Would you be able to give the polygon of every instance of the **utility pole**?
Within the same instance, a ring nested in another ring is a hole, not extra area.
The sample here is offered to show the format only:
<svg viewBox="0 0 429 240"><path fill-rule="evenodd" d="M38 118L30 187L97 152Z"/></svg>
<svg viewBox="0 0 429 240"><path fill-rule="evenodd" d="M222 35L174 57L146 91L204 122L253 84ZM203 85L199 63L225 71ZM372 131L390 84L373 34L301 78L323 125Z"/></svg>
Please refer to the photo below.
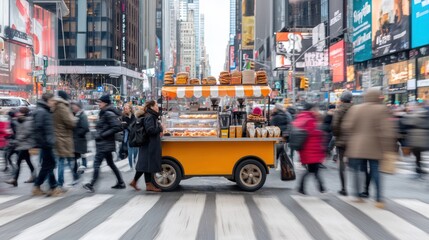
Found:
<svg viewBox="0 0 429 240"><path fill-rule="evenodd" d="M43 83L43 93L46 93L47 77L46 72L48 65L48 58L47 56L43 56L43 73L42 77Z"/></svg>

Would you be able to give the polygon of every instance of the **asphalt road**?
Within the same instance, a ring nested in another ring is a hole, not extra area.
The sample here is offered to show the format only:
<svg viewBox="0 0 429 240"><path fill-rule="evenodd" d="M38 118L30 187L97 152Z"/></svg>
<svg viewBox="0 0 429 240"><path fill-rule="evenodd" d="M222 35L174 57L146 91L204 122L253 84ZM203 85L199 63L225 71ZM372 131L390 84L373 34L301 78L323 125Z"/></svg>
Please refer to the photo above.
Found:
<svg viewBox="0 0 429 240"><path fill-rule="evenodd" d="M339 180L335 164L327 162L328 169L321 171L325 184L330 193L325 195L317 193L314 178L310 177L307 181L308 196L300 196L295 192L297 182L280 182L279 171L272 170L263 189L253 193L242 192L231 182L221 177L205 178L195 178L183 181L177 191L165 193L136 192L129 188L122 190L113 190L109 188L116 183L115 177L108 167L104 165L99 183L94 194L88 193L79 185L70 188L64 196L59 198L39 197L30 197L32 185L23 183L29 175L29 171L24 162L18 188L14 188L2 183L0 187L0 239L262 239L429 239L429 186L426 180L416 178L412 172L413 158L406 158L398 165L407 167L401 169L399 174L382 176L386 208L382 210L375 208L372 199L356 205L351 198L339 197L336 193L339 188ZM129 171L126 160L116 162L122 172L124 178L128 183L132 178L134 173ZM84 174L82 183L91 178L91 170ZM71 182L71 172L65 172L66 184ZM298 178L302 173L302 169L297 167ZM2 180L7 179L8 175L2 175ZM142 180L140 185L144 188Z"/></svg>

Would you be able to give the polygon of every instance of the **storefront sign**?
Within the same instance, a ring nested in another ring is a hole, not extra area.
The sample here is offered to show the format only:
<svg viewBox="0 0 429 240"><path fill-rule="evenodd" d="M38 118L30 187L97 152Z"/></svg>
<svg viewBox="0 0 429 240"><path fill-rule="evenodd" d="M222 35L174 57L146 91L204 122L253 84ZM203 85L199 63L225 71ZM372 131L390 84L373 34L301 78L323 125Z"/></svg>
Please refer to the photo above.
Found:
<svg viewBox="0 0 429 240"><path fill-rule="evenodd" d="M361 62L370 59L372 56L371 48L372 50L371 35L372 31L371 26L372 22L371 13L371 0L355 0L353 3L353 41L354 57L354 61Z"/></svg>
<svg viewBox="0 0 429 240"><path fill-rule="evenodd" d="M385 74L388 80L388 84L390 85L406 83L407 81L411 79L415 79L415 61L409 60L411 61L405 61L392 64L386 65L384 69Z"/></svg>
<svg viewBox="0 0 429 240"><path fill-rule="evenodd" d="M407 90L415 90L416 88L416 79L411 79L407 81Z"/></svg>
<svg viewBox="0 0 429 240"><path fill-rule="evenodd" d="M333 82L336 83L343 82L345 79L345 70L344 45L344 40L341 40L341 41L329 47L329 63L333 73Z"/></svg>
<svg viewBox="0 0 429 240"><path fill-rule="evenodd" d="M329 3L329 24L330 38L334 38L342 34L343 33L344 25L344 2L346 1L340 0L330 0Z"/></svg>
<svg viewBox="0 0 429 240"><path fill-rule="evenodd" d="M9 25L9 0L4 0L0 1L0 37L6 37L5 34L5 30Z"/></svg>
<svg viewBox="0 0 429 240"><path fill-rule="evenodd" d="M409 42L410 34L409 27L410 21L409 12L410 14L409 5L409 0L372 0L372 31L373 53L373 57L378 57L410 48Z"/></svg>
<svg viewBox="0 0 429 240"><path fill-rule="evenodd" d="M429 87L429 79L427 80L418 80L417 83L417 87Z"/></svg>
<svg viewBox="0 0 429 240"><path fill-rule="evenodd" d="M429 34L427 34L429 27L429 0L411 0L412 24L412 47L414 48L429 44Z"/></svg>
<svg viewBox="0 0 429 240"><path fill-rule="evenodd" d="M296 58L312 46L312 33L290 32L277 32L276 35L276 68L283 67L288 67L292 66L293 56L294 54ZM300 61L296 62L296 68L302 70L304 69L305 65L305 59L300 58Z"/></svg>
<svg viewBox="0 0 429 240"><path fill-rule="evenodd" d="M253 51L254 47L255 37L255 0L242 0L242 49L246 49L247 50L252 49Z"/></svg>
<svg viewBox="0 0 429 240"><path fill-rule="evenodd" d="M11 39L25 44L32 45L33 41L32 40L32 8L28 1L24 0L10 0L10 20L9 27L6 28L5 33L7 37Z"/></svg>
<svg viewBox="0 0 429 240"><path fill-rule="evenodd" d="M122 30L121 34L122 50L122 62L125 63L126 63L126 51L127 47L126 30L127 32L126 25L126 5L124 0L121 5L121 16Z"/></svg>

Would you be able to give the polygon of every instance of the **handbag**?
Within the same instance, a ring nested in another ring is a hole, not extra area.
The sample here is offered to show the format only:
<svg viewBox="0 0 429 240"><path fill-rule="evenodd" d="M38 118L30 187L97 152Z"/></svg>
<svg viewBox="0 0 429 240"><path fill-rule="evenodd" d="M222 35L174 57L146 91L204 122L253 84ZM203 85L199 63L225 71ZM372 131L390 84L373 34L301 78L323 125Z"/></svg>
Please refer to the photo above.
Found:
<svg viewBox="0 0 429 240"><path fill-rule="evenodd" d="M296 178L295 170L294 169L294 165L292 161L289 157L285 152L282 152L280 155L281 174L281 180L284 181L288 181L295 180Z"/></svg>
<svg viewBox="0 0 429 240"><path fill-rule="evenodd" d="M291 148L298 151L302 149L306 141L308 136L308 132L306 130L298 128L292 125L289 137L289 143Z"/></svg>

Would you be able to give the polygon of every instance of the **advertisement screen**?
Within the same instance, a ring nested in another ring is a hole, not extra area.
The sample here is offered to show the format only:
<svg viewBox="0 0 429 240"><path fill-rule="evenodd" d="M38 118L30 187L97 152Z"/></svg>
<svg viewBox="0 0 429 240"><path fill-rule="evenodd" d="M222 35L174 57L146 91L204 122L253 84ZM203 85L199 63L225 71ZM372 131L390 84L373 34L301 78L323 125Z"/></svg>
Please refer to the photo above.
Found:
<svg viewBox="0 0 429 240"><path fill-rule="evenodd" d="M8 83L9 79L9 43L4 41L4 39L2 38L0 38L0 84Z"/></svg>
<svg viewBox="0 0 429 240"><path fill-rule="evenodd" d="M318 67L327 66L328 64L328 53L327 51L323 51L321 52L317 51L311 52L312 51L305 53L304 57L305 63L305 67Z"/></svg>
<svg viewBox="0 0 429 240"><path fill-rule="evenodd" d="M329 3L329 24L330 36L331 38L336 37L342 34L343 33L344 25L344 1L342 0L330 0Z"/></svg>
<svg viewBox="0 0 429 240"><path fill-rule="evenodd" d="M377 57L392 53L409 48L410 30L409 32L410 17L409 0L374 0L372 3L372 33L373 57Z"/></svg>
<svg viewBox="0 0 429 240"><path fill-rule="evenodd" d="M33 39L34 55L35 53L36 58L42 59L44 55L52 58L56 58L56 53L55 42L55 15L52 13L36 5L34 8Z"/></svg>
<svg viewBox="0 0 429 240"><path fill-rule="evenodd" d="M254 48L255 22L255 0L242 0L242 49L246 49L247 50L252 49Z"/></svg>
<svg viewBox="0 0 429 240"><path fill-rule="evenodd" d="M386 65L384 69L385 73L386 78L387 77L389 86L390 85L401 84L405 83L409 80L415 79L415 65L414 61L402 61L404 62L400 62Z"/></svg>
<svg viewBox="0 0 429 240"><path fill-rule="evenodd" d="M32 10L30 4L25 0L10 0L10 22L9 33L6 33L8 37L16 41L27 44L32 45Z"/></svg>
<svg viewBox="0 0 429 240"><path fill-rule="evenodd" d="M353 65L349 66L347 66L347 82L351 82L355 81L355 69Z"/></svg>
<svg viewBox="0 0 429 240"><path fill-rule="evenodd" d="M411 0L412 4L411 3L412 19L412 47L414 48L429 44L429 34L427 34L429 28L429 0ZM426 34L421 34L425 32Z"/></svg>
<svg viewBox="0 0 429 240"><path fill-rule="evenodd" d="M329 47L329 61L333 74L333 82L336 83L342 82L345 80L344 71L345 64L344 51L344 40L341 40L341 41Z"/></svg>
<svg viewBox="0 0 429 240"><path fill-rule="evenodd" d="M292 66L293 57L291 56L294 55L296 57L300 56L302 53L312 46L312 33L288 32L276 32L276 54L277 52L276 61L276 67L288 67ZM296 68L304 69L305 65L305 59L301 58L296 64Z"/></svg>
<svg viewBox="0 0 429 240"><path fill-rule="evenodd" d="M229 56L230 70L234 70L236 68L235 63L234 47L235 46L231 45L229 51L230 49L229 54Z"/></svg>
<svg viewBox="0 0 429 240"><path fill-rule="evenodd" d="M353 5L353 36L354 58L354 62L361 62L370 59L372 56L371 35L372 31L371 24L372 24L371 9L371 0L354 0Z"/></svg>
<svg viewBox="0 0 429 240"><path fill-rule="evenodd" d="M429 79L429 57L418 58L417 69L418 74L417 78L418 80L422 80Z"/></svg>
<svg viewBox="0 0 429 240"><path fill-rule="evenodd" d="M27 74L32 72L31 59L32 58L31 49L22 45L14 44L11 43L10 46L10 84L27 85L31 84L31 76Z"/></svg>
<svg viewBox="0 0 429 240"><path fill-rule="evenodd" d="M4 0L0 1L0 37L5 37L5 30L8 25L9 27L9 0Z"/></svg>

